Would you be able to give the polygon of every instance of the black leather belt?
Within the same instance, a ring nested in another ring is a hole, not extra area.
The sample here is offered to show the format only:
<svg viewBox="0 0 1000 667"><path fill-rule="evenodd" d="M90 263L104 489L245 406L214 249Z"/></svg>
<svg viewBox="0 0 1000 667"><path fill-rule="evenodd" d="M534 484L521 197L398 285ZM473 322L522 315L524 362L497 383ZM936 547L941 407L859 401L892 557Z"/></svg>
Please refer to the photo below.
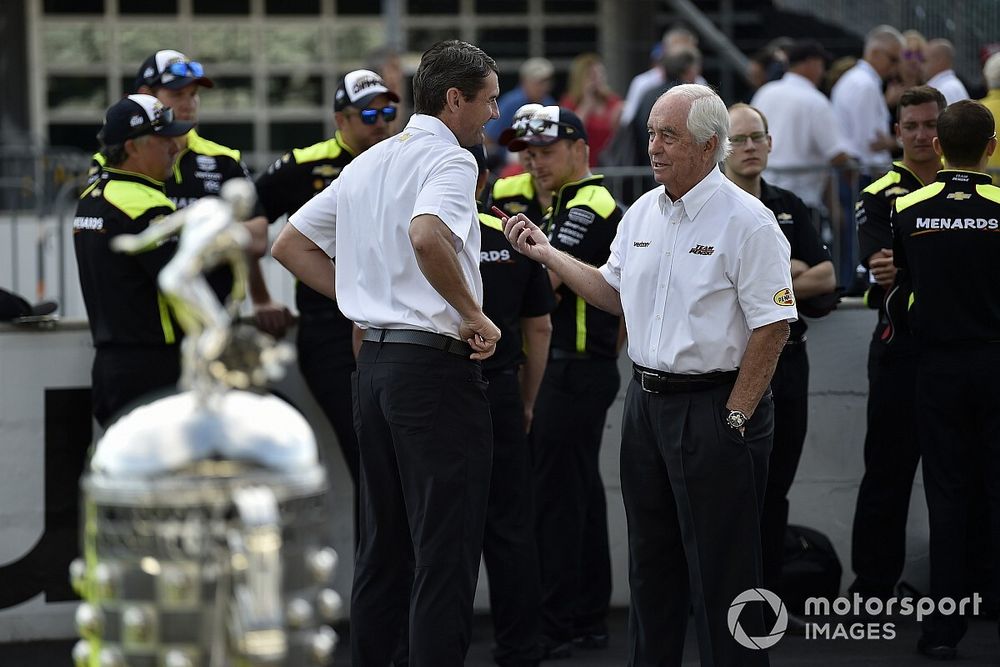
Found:
<svg viewBox="0 0 1000 667"><path fill-rule="evenodd" d="M721 385L734 383L739 371L719 371L702 374L676 374L645 368L633 363L633 374L643 390L650 393L662 394L669 393L680 393L706 390Z"/></svg>
<svg viewBox="0 0 1000 667"><path fill-rule="evenodd" d="M368 342L410 344L433 348L461 356L468 357L473 353L471 348L467 343L442 334L416 330L402 329L381 329L369 328L364 331L363 340Z"/></svg>

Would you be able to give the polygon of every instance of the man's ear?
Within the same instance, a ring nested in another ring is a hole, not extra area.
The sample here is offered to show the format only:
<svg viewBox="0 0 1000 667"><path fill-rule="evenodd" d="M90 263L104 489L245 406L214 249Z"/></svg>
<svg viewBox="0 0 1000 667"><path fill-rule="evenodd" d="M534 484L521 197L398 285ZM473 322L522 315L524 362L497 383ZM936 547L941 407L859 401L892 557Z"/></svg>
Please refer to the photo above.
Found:
<svg viewBox="0 0 1000 667"><path fill-rule="evenodd" d="M457 112L464 100L461 90L456 87L451 87L446 92L446 107L453 112Z"/></svg>
<svg viewBox="0 0 1000 667"><path fill-rule="evenodd" d="M940 143L937 137L932 137L932 146L936 154L943 157L943 151L941 148Z"/></svg>
<svg viewBox="0 0 1000 667"><path fill-rule="evenodd" d="M704 150L710 157L714 155L719 142L718 136L713 134L708 140L705 144Z"/></svg>
<svg viewBox="0 0 1000 667"><path fill-rule="evenodd" d="M997 138L993 137L988 143L986 149L986 156L991 157L995 153L997 145Z"/></svg>

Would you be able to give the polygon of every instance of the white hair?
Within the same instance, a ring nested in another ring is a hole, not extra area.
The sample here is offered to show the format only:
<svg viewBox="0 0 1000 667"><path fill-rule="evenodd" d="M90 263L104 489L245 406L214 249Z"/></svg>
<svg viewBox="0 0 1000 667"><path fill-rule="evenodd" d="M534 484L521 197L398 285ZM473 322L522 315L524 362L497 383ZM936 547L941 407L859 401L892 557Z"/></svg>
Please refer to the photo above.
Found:
<svg viewBox="0 0 1000 667"><path fill-rule="evenodd" d="M1000 89L1000 52L998 52L988 58L983 68L983 74L989 89Z"/></svg>
<svg viewBox="0 0 1000 667"><path fill-rule="evenodd" d="M882 48L888 48L894 43L898 44L902 47L905 46L905 39L902 34L893 26L883 24L875 27L867 34L864 47L864 52L866 55L875 49Z"/></svg>
<svg viewBox="0 0 1000 667"><path fill-rule="evenodd" d="M664 95L677 95L689 101L690 107L685 125L696 143L704 144L713 136L718 137L718 142L713 160L717 163L725 161L731 152L731 144L729 138L730 122L727 107L717 93L707 86L698 84L682 84L669 89Z"/></svg>

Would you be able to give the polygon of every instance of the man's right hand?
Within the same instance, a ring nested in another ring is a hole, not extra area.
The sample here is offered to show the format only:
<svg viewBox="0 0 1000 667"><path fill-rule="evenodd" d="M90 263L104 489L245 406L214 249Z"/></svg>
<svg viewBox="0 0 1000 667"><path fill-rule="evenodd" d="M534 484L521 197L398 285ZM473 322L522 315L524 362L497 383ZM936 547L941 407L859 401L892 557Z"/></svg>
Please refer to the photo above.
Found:
<svg viewBox="0 0 1000 667"><path fill-rule="evenodd" d="M504 233L511 245L522 254L543 264L551 251L551 246L545 233L521 212L504 219Z"/></svg>
<svg viewBox="0 0 1000 667"><path fill-rule="evenodd" d="M495 324L481 312L470 318L463 318L459 331L460 337L468 343L473 350L472 359L481 361L489 357L494 353L501 334Z"/></svg>
<svg viewBox="0 0 1000 667"><path fill-rule="evenodd" d="M869 268L878 285L888 291L893 285L897 270L896 266L893 263L893 250L883 248L871 255L869 259Z"/></svg>

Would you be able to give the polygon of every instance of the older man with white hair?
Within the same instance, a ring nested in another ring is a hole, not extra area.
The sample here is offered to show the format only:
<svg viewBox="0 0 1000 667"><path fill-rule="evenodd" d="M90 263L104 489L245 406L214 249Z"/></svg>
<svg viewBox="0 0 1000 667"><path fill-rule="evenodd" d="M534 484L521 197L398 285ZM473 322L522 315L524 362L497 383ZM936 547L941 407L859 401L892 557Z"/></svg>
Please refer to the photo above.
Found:
<svg viewBox="0 0 1000 667"><path fill-rule="evenodd" d="M672 88L657 101L648 120L650 162L659 186L640 197L622 218L607 262L598 269L552 247L544 233L522 214L509 218L504 229L516 249L544 264L579 295L600 309L625 316L634 375L625 402L621 452L621 479L629 532L631 605L629 627L630 667L681 664L688 616L693 606L702 666L767 666L769 657L748 639L766 635L761 604L743 604L761 582L760 514L773 428L773 409L768 384L796 313L790 275L789 246L771 212L756 198L729 181L717 167L730 151L728 110L719 96L706 86L687 84ZM727 616L739 604L737 637L730 631Z"/></svg>

